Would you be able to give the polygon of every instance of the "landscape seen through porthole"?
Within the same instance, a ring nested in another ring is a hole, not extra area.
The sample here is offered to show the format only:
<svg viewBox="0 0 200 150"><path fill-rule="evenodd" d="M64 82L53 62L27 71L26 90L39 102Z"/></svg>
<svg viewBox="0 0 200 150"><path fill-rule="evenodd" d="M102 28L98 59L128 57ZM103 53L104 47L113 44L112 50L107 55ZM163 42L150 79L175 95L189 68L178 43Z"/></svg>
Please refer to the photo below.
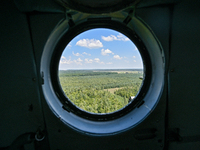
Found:
<svg viewBox="0 0 200 150"><path fill-rule="evenodd" d="M59 78L62 89L68 99L78 108L91 113L96 113L100 114L105 113L110 113L114 112L123 108L131 102L132 102L139 91L141 87L143 79L143 62L140 54L137 48L133 42L127 37L121 33L117 31L109 29L100 28L98 29L92 29L84 32L78 35L68 43L63 51L59 64Z"/></svg>

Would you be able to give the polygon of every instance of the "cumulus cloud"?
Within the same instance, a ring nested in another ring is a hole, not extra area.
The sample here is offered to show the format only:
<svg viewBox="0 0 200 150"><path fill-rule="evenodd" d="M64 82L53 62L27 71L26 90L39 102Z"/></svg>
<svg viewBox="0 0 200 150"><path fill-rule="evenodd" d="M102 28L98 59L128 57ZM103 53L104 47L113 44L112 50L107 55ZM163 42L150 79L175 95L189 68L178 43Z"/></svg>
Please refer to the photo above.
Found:
<svg viewBox="0 0 200 150"><path fill-rule="evenodd" d="M102 55L105 55L114 54L111 50L107 49L106 50L102 49L101 52Z"/></svg>
<svg viewBox="0 0 200 150"><path fill-rule="evenodd" d="M72 59L67 60L63 55L60 60L60 63L63 64L70 64L74 62L70 60Z"/></svg>
<svg viewBox="0 0 200 150"><path fill-rule="evenodd" d="M80 59L82 58L78 58L77 61L79 62L84 61Z"/></svg>
<svg viewBox="0 0 200 150"><path fill-rule="evenodd" d="M103 62L99 62L99 64L106 64Z"/></svg>
<svg viewBox="0 0 200 150"><path fill-rule="evenodd" d="M93 39L82 39L80 40L75 44L79 46L88 48L93 49L103 47L103 45L99 40Z"/></svg>
<svg viewBox="0 0 200 150"><path fill-rule="evenodd" d="M125 60L126 63L129 63L129 61Z"/></svg>
<svg viewBox="0 0 200 150"><path fill-rule="evenodd" d="M83 61L79 58L77 58L79 59L72 61L78 65L82 65L81 61L82 62Z"/></svg>
<svg viewBox="0 0 200 150"><path fill-rule="evenodd" d="M81 54L91 56L91 54L84 52Z"/></svg>
<svg viewBox="0 0 200 150"><path fill-rule="evenodd" d="M133 58L136 58L136 56L133 56Z"/></svg>
<svg viewBox="0 0 200 150"><path fill-rule="evenodd" d="M93 63L93 62L101 64L106 64L103 62L101 62L99 58L90 59L86 58L85 61L85 63Z"/></svg>
<svg viewBox="0 0 200 150"><path fill-rule="evenodd" d="M108 62L107 64L114 64L112 62Z"/></svg>
<svg viewBox="0 0 200 150"><path fill-rule="evenodd" d="M74 53L74 51L71 53L76 56L81 56L81 54L79 53Z"/></svg>
<svg viewBox="0 0 200 150"><path fill-rule="evenodd" d="M117 35L118 39L119 39L123 41L127 41L131 40L122 34L120 33Z"/></svg>
<svg viewBox="0 0 200 150"><path fill-rule="evenodd" d="M137 51L138 51L137 47L136 46L134 50Z"/></svg>
<svg viewBox="0 0 200 150"><path fill-rule="evenodd" d="M99 58L95 58L94 61L95 62L101 64L106 64L103 62L101 62Z"/></svg>
<svg viewBox="0 0 200 150"><path fill-rule="evenodd" d="M66 57L62 56L60 60L60 64L70 64L75 63L79 65L83 65L82 64L81 62L84 61L79 58L77 60L73 60L73 61L70 59L66 59Z"/></svg>
<svg viewBox="0 0 200 150"><path fill-rule="evenodd" d="M105 41L110 41L117 40L117 37L113 35L112 35L105 37L106 36L102 36L102 39Z"/></svg>
<svg viewBox="0 0 200 150"><path fill-rule="evenodd" d="M91 59L87 59L86 57L85 62L86 63L92 63L94 61Z"/></svg>
<svg viewBox="0 0 200 150"><path fill-rule="evenodd" d="M113 58L115 59L119 59L119 60L123 58L118 55L114 55Z"/></svg>
<svg viewBox="0 0 200 150"><path fill-rule="evenodd" d="M106 36L108 37L102 36L102 39L105 41L112 41L116 40L121 41L129 41L130 39L124 36L124 35L120 33L116 36L114 35Z"/></svg>
<svg viewBox="0 0 200 150"><path fill-rule="evenodd" d="M100 62L100 59L99 58L95 58L94 61L96 62Z"/></svg>
<svg viewBox="0 0 200 150"><path fill-rule="evenodd" d="M66 48L69 49L71 49L72 46L71 43L69 43Z"/></svg>

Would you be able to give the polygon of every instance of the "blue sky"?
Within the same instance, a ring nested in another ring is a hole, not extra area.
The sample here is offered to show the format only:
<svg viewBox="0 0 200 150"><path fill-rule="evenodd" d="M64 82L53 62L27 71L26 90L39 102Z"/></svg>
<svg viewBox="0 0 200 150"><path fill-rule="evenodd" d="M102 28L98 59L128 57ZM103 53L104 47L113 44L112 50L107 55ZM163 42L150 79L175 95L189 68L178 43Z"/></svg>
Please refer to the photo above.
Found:
<svg viewBox="0 0 200 150"><path fill-rule="evenodd" d="M76 69L139 69L143 69L143 65L141 57L139 52L133 42L124 35L114 30L108 29L99 28L97 29L92 29L84 32L75 37L66 47L63 52L61 57L59 66L59 70Z"/></svg>

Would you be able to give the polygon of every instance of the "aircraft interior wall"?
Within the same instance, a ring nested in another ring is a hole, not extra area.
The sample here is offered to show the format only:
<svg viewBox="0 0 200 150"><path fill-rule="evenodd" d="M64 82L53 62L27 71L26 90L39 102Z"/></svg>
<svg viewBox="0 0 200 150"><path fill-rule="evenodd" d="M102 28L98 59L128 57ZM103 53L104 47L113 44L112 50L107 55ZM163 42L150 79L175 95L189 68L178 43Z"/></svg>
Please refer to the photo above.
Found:
<svg viewBox="0 0 200 150"><path fill-rule="evenodd" d="M191 149L196 150L200 150L200 120L199 116L200 112L199 106L200 72L199 53L200 41L200 2L194 1L179 1L176 3L146 6L145 3L136 9L136 15L148 25L157 38L161 45L165 56L165 85L158 104L148 117L135 127L118 134L106 136L97 136L85 134L74 130L66 125L57 118L50 109L46 102L41 86L42 82L40 68L42 54L45 44L56 25L66 16L59 11L55 12L41 11L23 12L18 9L13 0L1 1L0 17L1 21L0 28L0 63L1 61L0 70L0 104L1 108L0 113L1 118L0 125L0 149L10 146L20 135L31 132L36 132L40 129L45 131L45 141L25 144L25 149L45 149L58 150L67 149L80 150L84 149L107 150L130 150L134 149L143 150L149 149L154 150L160 150L165 149L174 150L181 149L186 150ZM85 17L89 14L82 14ZM59 4L56 8L60 8Z"/></svg>

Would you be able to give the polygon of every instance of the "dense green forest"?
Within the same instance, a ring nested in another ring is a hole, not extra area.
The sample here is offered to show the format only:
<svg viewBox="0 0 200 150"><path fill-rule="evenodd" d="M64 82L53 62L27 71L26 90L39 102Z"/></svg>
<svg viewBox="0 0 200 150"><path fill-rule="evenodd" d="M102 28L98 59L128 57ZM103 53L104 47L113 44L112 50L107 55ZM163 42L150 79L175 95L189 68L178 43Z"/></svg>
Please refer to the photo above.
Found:
<svg viewBox="0 0 200 150"><path fill-rule="evenodd" d="M64 92L69 99L78 107L86 111L96 113L108 113L113 112L122 108L127 105L129 100L130 96L135 96L140 88L142 81L138 78L143 75L143 71L138 69L139 70L130 69L128 70L117 69L113 70L63 70L59 71L59 77L61 86Z"/></svg>

